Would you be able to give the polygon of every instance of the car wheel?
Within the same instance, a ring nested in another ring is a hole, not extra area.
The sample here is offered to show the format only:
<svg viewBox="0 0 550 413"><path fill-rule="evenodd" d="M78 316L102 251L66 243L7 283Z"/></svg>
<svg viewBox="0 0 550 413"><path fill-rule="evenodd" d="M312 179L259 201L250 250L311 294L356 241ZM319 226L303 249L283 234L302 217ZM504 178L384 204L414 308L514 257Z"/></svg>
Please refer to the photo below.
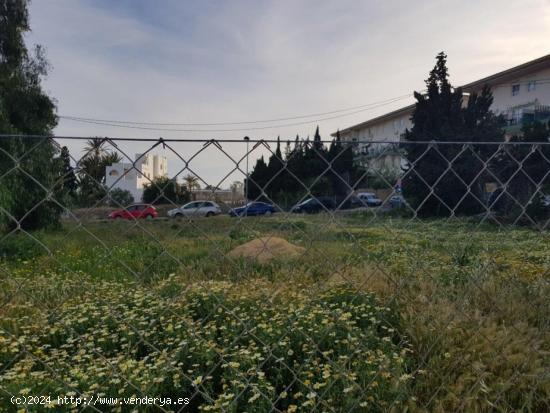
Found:
<svg viewBox="0 0 550 413"><path fill-rule="evenodd" d="M148 220L152 220L154 218L153 215L149 214L144 217Z"/></svg>
<svg viewBox="0 0 550 413"><path fill-rule="evenodd" d="M264 215L269 216L272 214L272 211L268 210L264 213Z"/></svg>
<svg viewBox="0 0 550 413"><path fill-rule="evenodd" d="M174 216L175 219L181 219L183 218L183 214L179 213L176 213Z"/></svg>
<svg viewBox="0 0 550 413"><path fill-rule="evenodd" d="M206 213L206 217L210 217L214 215L215 214L211 211L210 211Z"/></svg>

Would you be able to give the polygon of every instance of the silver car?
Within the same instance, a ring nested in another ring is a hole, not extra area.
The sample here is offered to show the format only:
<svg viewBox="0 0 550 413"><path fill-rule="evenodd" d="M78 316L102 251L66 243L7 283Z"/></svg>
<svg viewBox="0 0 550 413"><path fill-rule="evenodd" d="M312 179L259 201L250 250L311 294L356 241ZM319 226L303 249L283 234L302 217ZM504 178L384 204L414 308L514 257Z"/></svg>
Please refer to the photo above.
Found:
<svg viewBox="0 0 550 413"><path fill-rule="evenodd" d="M179 208L173 209L168 211L167 214L170 218L175 218L192 217L203 216L208 217L220 214L222 212L220 207L217 203L210 201L194 201L186 204Z"/></svg>

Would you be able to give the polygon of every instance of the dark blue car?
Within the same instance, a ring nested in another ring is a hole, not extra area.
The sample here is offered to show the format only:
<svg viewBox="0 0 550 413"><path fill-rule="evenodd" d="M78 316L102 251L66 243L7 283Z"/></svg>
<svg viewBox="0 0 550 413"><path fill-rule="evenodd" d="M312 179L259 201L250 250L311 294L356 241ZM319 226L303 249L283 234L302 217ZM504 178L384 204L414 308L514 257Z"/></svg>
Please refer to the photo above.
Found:
<svg viewBox="0 0 550 413"><path fill-rule="evenodd" d="M249 216L266 215L270 215L276 211L273 205L267 203L261 202L250 202L244 206L236 208L234 208L229 211L229 215L234 217L235 216Z"/></svg>

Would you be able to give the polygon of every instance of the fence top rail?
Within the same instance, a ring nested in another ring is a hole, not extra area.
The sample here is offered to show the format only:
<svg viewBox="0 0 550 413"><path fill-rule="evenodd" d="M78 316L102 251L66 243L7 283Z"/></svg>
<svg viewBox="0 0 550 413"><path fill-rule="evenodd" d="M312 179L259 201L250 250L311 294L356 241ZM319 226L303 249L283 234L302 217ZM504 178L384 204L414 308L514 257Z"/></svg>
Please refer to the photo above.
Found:
<svg viewBox="0 0 550 413"><path fill-rule="evenodd" d="M221 138L165 138L161 137L157 138L135 138L113 137L89 136L71 136L47 135L10 134L0 134L0 139L15 138L36 138L62 140L88 140L94 138L101 138L107 141L155 142L179 142L204 143L215 142L238 143L248 142L253 143L267 143L288 142L293 143L295 139L264 139L252 138L246 139L242 138L238 139L234 138L225 139ZM515 141L440 141L436 140L426 141L403 141L356 139L352 141L343 140L344 143L361 144L381 144L404 145L497 145L550 145L550 141L523 141L519 142ZM328 144L333 142L333 140L322 140L319 142ZM314 143L311 139L309 142Z"/></svg>

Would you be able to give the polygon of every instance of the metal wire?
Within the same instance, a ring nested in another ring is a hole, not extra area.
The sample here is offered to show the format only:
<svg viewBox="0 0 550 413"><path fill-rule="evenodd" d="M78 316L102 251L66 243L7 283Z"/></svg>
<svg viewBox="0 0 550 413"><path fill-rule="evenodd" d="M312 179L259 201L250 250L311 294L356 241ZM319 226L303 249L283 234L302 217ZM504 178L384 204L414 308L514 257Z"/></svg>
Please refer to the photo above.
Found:
<svg viewBox="0 0 550 413"><path fill-rule="evenodd" d="M52 168L62 139L85 140L85 137L0 136L0 403L7 410L105 411L115 408L125 411L331 411L544 411L548 406L548 294L550 157L548 142L413 142L363 141L380 146L373 152L358 152L354 143L340 142L333 153L321 142L301 142L302 148L280 156L266 140L103 139L101 149L121 155L127 170L108 187L85 165L93 150L71 157L72 171L40 170L40 161ZM236 217L198 217L199 210L177 221L162 215L167 208L181 208L180 200L168 197L168 188L186 172L211 189L212 200ZM131 213L113 194L131 171L156 195L148 203L168 202L157 207L162 214L150 221L132 218L126 224L105 219L109 208ZM236 173L243 177L249 199L240 194L242 202L259 203L270 216L252 217L252 206L234 210L217 189ZM160 181L141 168L140 161L155 153L171 154L181 165L169 181ZM204 159L217 153L231 166L217 183L204 176ZM30 225L43 212L63 215L60 227L39 229ZM268 173L241 167L262 153L270 155ZM140 159L133 159L126 147L133 142L150 142ZM61 189L72 172L81 186L71 195ZM102 189L93 200L82 197L85 181ZM242 144L238 155L224 147L228 143ZM203 143L191 152L185 143ZM64 396L79 397L68 403L60 402ZM132 405L132 396L144 405Z"/></svg>

